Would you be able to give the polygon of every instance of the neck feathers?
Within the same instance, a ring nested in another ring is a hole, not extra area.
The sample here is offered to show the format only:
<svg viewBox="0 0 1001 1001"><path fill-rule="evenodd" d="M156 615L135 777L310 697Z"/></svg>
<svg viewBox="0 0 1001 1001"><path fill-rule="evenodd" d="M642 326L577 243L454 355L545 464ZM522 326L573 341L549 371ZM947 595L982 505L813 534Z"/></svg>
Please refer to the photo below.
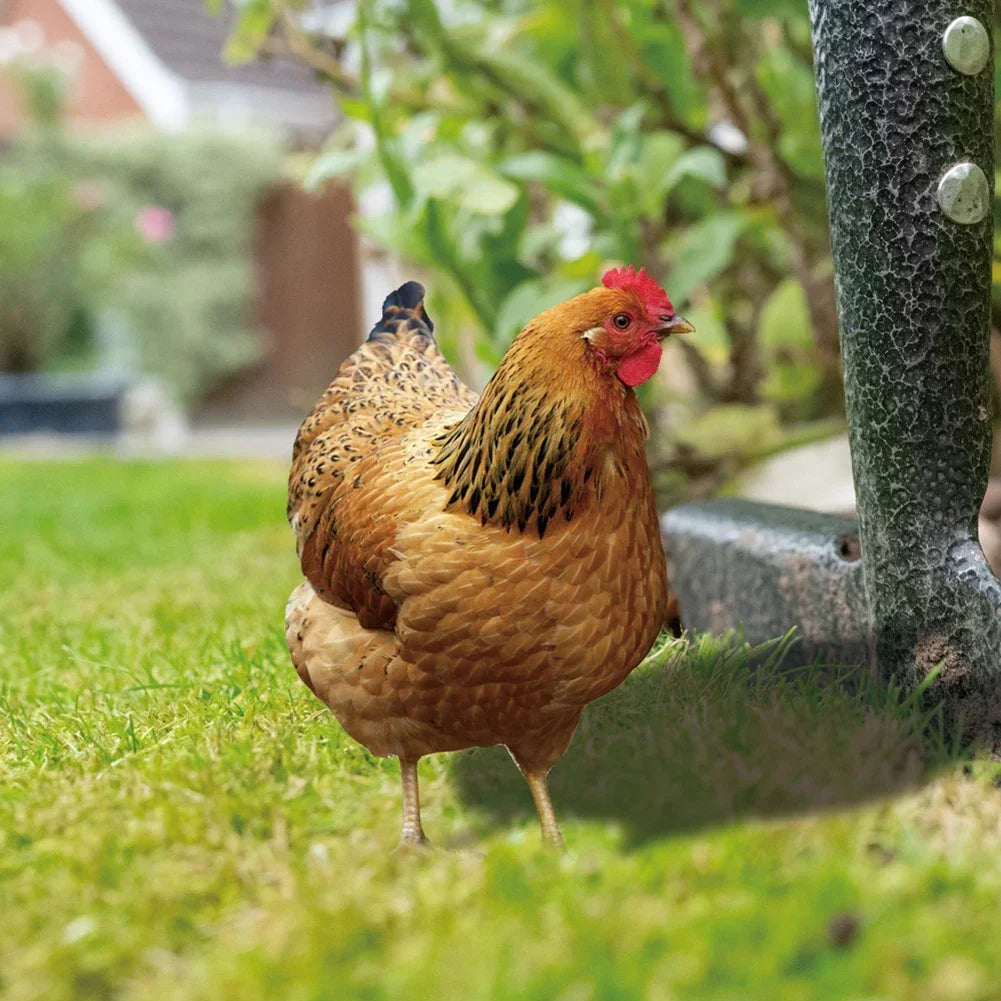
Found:
<svg viewBox="0 0 1001 1001"><path fill-rule="evenodd" d="M601 497L618 479L631 480L629 473L638 461L645 471L644 443L647 426L633 394L614 379L608 381L583 363L578 371L565 361L557 362L546 378L516 341L479 400L463 420L436 439L438 476L450 490L448 507L461 509L484 522L517 528L519 532L537 531L539 538L565 524Z"/></svg>

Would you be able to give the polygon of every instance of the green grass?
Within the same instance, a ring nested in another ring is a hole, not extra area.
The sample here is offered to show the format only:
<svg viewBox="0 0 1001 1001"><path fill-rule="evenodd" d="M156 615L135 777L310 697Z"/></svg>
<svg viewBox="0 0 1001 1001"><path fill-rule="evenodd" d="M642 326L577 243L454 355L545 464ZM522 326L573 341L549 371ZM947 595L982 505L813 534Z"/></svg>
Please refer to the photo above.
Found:
<svg viewBox="0 0 1001 1001"><path fill-rule="evenodd" d="M284 601L298 576L284 520L282 469L250 463L126 464L90 461L64 464L0 464L0 995L21 1001L91 998L197 1001L201 999L537 999L543 1001L710 999L907 999L969 1001L1001 997L1001 956L993 941L1001 904L1001 795L998 765L951 752L935 721L897 693L831 684L834 671L749 669L747 650L717 640L666 642L617 692L590 708L569 753L553 774L553 793L571 852L561 859L541 852L528 794L504 753L489 749L422 762L425 828L445 850L416 858L394 854L399 809L397 769L353 744L297 679L287 660L280 626Z"/></svg>

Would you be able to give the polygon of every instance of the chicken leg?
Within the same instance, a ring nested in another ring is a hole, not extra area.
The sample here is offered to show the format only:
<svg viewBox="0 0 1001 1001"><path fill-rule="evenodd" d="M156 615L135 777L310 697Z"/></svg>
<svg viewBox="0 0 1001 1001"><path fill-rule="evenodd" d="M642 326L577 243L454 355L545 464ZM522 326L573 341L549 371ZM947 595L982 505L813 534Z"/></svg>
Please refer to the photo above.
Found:
<svg viewBox="0 0 1001 1001"><path fill-rule="evenodd" d="M400 758L402 785L402 825L400 846L428 846L429 842L425 835L421 824L417 764L417 759L411 760Z"/></svg>
<svg viewBox="0 0 1001 1001"><path fill-rule="evenodd" d="M561 852L565 851L565 846L548 790L548 771L521 769L531 792L537 811L541 827L543 843L547 847Z"/></svg>

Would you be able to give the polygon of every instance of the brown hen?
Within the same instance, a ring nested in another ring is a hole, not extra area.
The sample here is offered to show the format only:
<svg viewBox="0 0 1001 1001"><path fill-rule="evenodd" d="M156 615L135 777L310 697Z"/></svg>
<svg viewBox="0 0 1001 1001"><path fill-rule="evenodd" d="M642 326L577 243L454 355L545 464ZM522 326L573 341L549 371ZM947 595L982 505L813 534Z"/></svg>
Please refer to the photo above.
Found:
<svg viewBox="0 0 1001 1001"><path fill-rule="evenodd" d="M365 343L346 361L298 432L290 477L288 510L306 580L292 594L286 611L286 636L299 677L331 710L349 734L376 755L400 758L403 783L403 843L422 843L416 768L420 756L476 746L505 744L529 784L547 843L563 844L547 788L547 775L570 742L584 706L617 686L648 652L665 620L667 596L665 564L645 453L647 427L632 387L654 375L666 334L691 330L647 273L627 268L606 273L603 285L542 313L522 330L479 399L459 381L435 344L420 285L410 281L387 298L382 319Z"/></svg>

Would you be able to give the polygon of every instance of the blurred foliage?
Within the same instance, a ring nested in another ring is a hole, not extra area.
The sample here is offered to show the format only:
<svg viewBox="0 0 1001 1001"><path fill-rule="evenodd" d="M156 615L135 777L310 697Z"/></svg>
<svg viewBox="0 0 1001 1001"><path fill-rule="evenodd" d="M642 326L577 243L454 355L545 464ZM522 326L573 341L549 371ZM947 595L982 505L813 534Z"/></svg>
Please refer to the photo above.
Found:
<svg viewBox="0 0 1001 1001"><path fill-rule="evenodd" d="M659 277L698 333L670 343L659 381L644 389L657 434L652 461L662 500L713 490L746 462L791 444L831 434L843 411L837 324L807 4L799 0L361 0L353 7L300 0L231 0L238 13L227 53L237 61L275 53L306 61L330 82L345 119L309 172L311 184L349 178L361 198L359 226L372 242L427 272L444 347L473 382L494 364L522 324L538 311L592 284L607 264L643 264ZM996 246L992 359L996 386L1001 380L1001 237Z"/></svg>
<svg viewBox="0 0 1001 1001"><path fill-rule="evenodd" d="M118 276L113 305L126 320L143 369L161 377L182 399L193 400L222 377L256 361L262 354L262 333L253 327L255 268L253 244L259 203L281 173L281 149L272 136L197 130L171 136L144 130L66 144L64 167L70 174L86 176L99 186L106 204L119 220L141 228L144 209L165 209L171 221L169 235L150 234L142 260Z"/></svg>
<svg viewBox="0 0 1001 1001"><path fill-rule="evenodd" d="M228 52L237 59L278 51L305 59L332 82L346 120L309 172L312 184L350 177L361 197L359 225L371 240L429 273L444 336L473 327L475 356L492 367L522 324L543 307L593 285L607 264L626 262L644 265L663 280L676 305L698 327L697 337L672 344L663 377L647 396L655 417L676 433L661 436L662 492L711 488L748 449L748 427L757 449L771 449L789 425L839 415L842 406L837 330L806 4L795 0L542 0L453 0L360 0L352 20L328 21L312 5L284 0L243 0ZM711 455L697 446L707 416L716 437ZM468 371L470 351L445 343Z"/></svg>
<svg viewBox="0 0 1001 1001"><path fill-rule="evenodd" d="M105 261L115 260L117 235L78 197L71 180L53 166L50 158L39 155L29 171L12 156L0 160L0 311L0 372L29 372L40 368L54 356L69 356L80 348L73 336L106 287ZM39 153L48 145L40 144Z"/></svg>
<svg viewBox="0 0 1001 1001"><path fill-rule="evenodd" d="M199 130L166 136L144 128L85 136L68 134L50 105L59 83L42 84L53 72L21 75L32 84L25 92L37 126L11 143L0 163L0 346L0 370L26 371L71 365L135 368L159 377L179 400L194 401L220 378L256 360L261 354L261 334L253 328L254 238L258 204L282 171L282 151L274 137ZM47 103L36 107L35 94Z"/></svg>

